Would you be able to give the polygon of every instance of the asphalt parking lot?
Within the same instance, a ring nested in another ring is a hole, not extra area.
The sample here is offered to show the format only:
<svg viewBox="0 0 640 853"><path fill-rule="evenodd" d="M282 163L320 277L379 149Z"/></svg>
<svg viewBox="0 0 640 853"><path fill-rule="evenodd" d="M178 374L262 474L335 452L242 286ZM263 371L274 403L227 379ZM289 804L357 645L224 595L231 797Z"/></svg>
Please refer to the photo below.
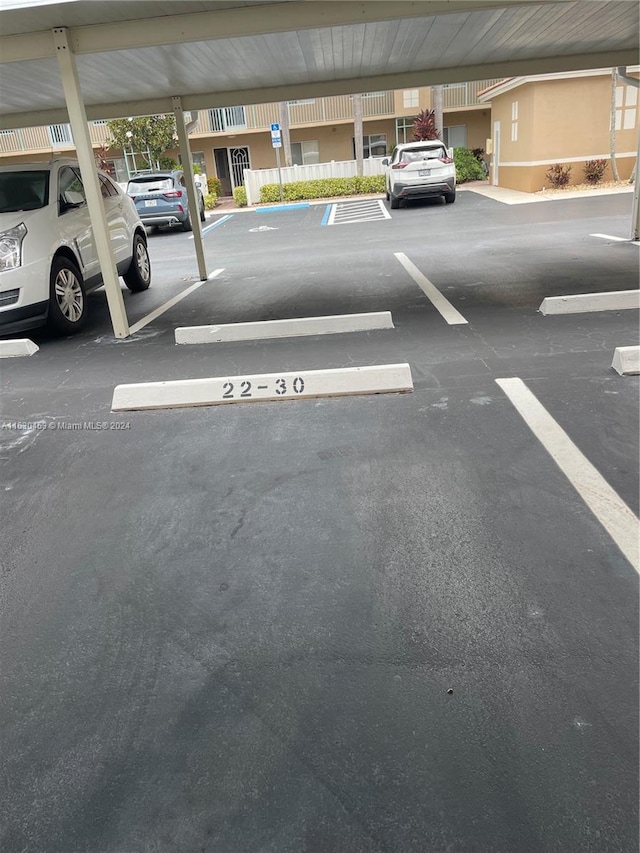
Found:
<svg viewBox="0 0 640 853"><path fill-rule="evenodd" d="M319 205L270 213L240 212L208 220L204 246L215 279L199 284L192 240L182 232L149 235L154 284L145 294L123 294L132 323L196 284L191 292L125 342L113 339L103 292L93 294L90 327L79 337L55 340L36 332L37 355L2 362L3 575L0 581L3 751L1 845L6 853L374 853L627 853L638 847L638 574L495 381L519 377L625 504L638 515L639 377L620 377L610 368L614 347L638 344L638 313L630 310L545 318L537 310L543 297L638 287L638 246L591 235L629 235L630 195L617 195L513 206L461 191L455 205L418 201L387 216L372 207L361 217ZM118 413L109 411L116 384L401 363L411 365L413 393ZM188 346L173 344L176 326L330 315L390 310L395 329L350 334ZM408 258L468 322L448 324L397 256Z"/></svg>

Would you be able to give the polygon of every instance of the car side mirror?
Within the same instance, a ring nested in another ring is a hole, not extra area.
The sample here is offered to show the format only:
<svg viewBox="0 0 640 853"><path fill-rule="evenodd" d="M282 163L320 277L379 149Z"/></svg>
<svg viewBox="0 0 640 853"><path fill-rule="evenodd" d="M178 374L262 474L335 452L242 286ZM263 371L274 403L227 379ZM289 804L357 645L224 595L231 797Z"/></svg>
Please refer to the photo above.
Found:
<svg viewBox="0 0 640 853"><path fill-rule="evenodd" d="M60 195L60 214L64 213L69 210L77 208L84 204L85 200L82 194L69 190Z"/></svg>
<svg viewBox="0 0 640 853"><path fill-rule="evenodd" d="M381 160L382 165L387 166L389 165L389 159L385 157Z"/></svg>

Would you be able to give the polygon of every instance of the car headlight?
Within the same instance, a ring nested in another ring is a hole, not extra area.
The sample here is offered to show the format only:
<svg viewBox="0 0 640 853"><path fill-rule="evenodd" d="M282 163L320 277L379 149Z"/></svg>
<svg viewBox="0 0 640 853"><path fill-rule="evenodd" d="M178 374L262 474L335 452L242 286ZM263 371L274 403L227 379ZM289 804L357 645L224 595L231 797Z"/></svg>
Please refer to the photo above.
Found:
<svg viewBox="0 0 640 853"><path fill-rule="evenodd" d="M22 246L24 238L27 233L27 229L23 222L19 225L0 234L0 272L19 267L22 265Z"/></svg>

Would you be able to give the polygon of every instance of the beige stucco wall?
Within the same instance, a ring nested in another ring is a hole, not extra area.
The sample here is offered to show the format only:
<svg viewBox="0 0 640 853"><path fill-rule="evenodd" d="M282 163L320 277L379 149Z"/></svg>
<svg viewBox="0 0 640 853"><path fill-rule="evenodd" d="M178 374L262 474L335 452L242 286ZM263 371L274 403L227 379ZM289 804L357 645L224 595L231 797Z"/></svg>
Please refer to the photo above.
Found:
<svg viewBox="0 0 640 853"><path fill-rule="evenodd" d="M471 149L476 148L485 148L486 139L490 136L491 124L491 111L487 106L481 110L470 110L448 111L444 112L443 121L445 128L456 126L465 125L467 129L467 147Z"/></svg>
<svg viewBox="0 0 640 853"><path fill-rule="evenodd" d="M492 115L491 136L494 137L494 123L499 120L501 132L500 157L498 180L500 186L534 193L550 185L545 173L553 163L561 163L571 166L570 185L584 183L584 165L587 160L602 158L609 160L609 132L611 89L611 78L609 73L593 76L571 77L552 80L533 81L493 98L491 103ZM621 180L629 179L635 161L640 107L640 97L636 109L635 128L616 130L616 163ZM518 104L518 137L516 141L511 140L512 124L512 105L515 100ZM604 181L612 179L610 163L604 176Z"/></svg>

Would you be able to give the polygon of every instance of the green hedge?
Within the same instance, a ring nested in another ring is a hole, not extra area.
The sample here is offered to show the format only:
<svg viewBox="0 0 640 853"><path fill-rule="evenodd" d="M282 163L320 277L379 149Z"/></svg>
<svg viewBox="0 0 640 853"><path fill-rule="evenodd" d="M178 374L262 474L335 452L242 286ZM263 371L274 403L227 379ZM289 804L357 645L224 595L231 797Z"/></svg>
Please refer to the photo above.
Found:
<svg viewBox="0 0 640 853"><path fill-rule="evenodd" d="M239 186L233 189L233 193L234 201L238 207L242 207L247 206L247 199L246 188L243 186Z"/></svg>
<svg viewBox="0 0 640 853"><path fill-rule="evenodd" d="M332 178L292 182L283 185L283 195L285 201L294 201L364 194L385 193L385 179L384 175L371 176L343 178ZM276 203L280 201L279 184L265 184L260 189L260 203Z"/></svg>
<svg viewBox="0 0 640 853"><path fill-rule="evenodd" d="M217 201L217 195L213 192L205 194L204 199L205 209L209 210L215 208Z"/></svg>
<svg viewBox="0 0 640 853"><path fill-rule="evenodd" d="M470 149L462 148L454 148L454 161L456 169L456 180L459 184L471 181L482 180L486 179L485 173L481 165L476 157Z"/></svg>

